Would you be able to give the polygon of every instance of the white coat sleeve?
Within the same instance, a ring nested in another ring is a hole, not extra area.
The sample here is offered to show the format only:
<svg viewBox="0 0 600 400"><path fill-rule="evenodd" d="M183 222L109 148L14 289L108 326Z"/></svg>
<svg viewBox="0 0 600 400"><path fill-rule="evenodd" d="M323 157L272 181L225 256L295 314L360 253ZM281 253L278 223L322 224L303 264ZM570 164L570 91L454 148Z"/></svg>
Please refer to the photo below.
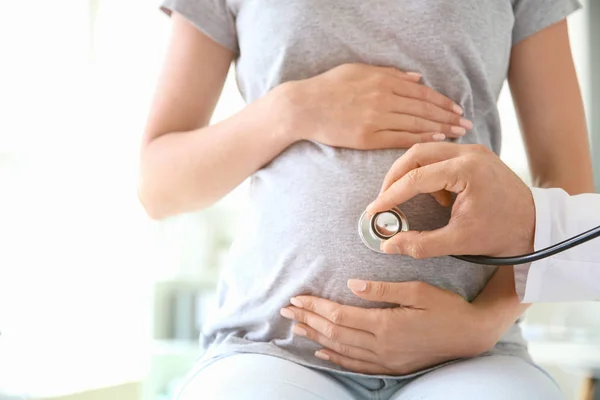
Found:
<svg viewBox="0 0 600 400"><path fill-rule="evenodd" d="M515 280L517 292L524 303L540 302L593 301L600 301L600 238L596 238L584 244L553 256L530 264L515 267ZM536 208L536 229L534 247L536 251L550 246L600 225L600 194L585 194L570 196L562 189L547 189L531 188Z"/></svg>

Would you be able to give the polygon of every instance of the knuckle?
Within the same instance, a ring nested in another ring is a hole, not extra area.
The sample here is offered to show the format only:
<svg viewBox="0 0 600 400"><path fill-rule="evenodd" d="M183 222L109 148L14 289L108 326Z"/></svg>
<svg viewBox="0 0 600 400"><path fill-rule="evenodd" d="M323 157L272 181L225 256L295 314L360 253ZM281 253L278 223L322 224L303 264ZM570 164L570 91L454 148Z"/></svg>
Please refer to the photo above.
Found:
<svg viewBox="0 0 600 400"><path fill-rule="evenodd" d="M344 312L342 308L340 307L336 307L331 313L329 319L332 323L339 325L343 323L344 317Z"/></svg>
<svg viewBox="0 0 600 400"><path fill-rule="evenodd" d="M337 341L339 337L339 328L332 324L328 324L325 328L324 331L324 335L329 339L333 341Z"/></svg>
<svg viewBox="0 0 600 400"><path fill-rule="evenodd" d="M413 158L417 157L418 154L424 151L425 147L424 149L423 144L419 143L418 143L416 144L415 144L408 150L406 156L405 154L405 158L413 159Z"/></svg>
<svg viewBox="0 0 600 400"><path fill-rule="evenodd" d="M379 297L384 297L386 296L388 292L388 286L382 283L378 283L376 284L375 284L373 289L375 294Z"/></svg>
<svg viewBox="0 0 600 400"><path fill-rule="evenodd" d="M413 169L406 174L406 180L407 178L409 184L412 185L416 185L420 182L422 172L418 169Z"/></svg>
<svg viewBox="0 0 600 400"><path fill-rule="evenodd" d="M376 89L376 91L383 91L384 88L387 87L387 80L385 74L381 73L376 73L378 74L375 74L369 79L372 86L372 87Z"/></svg>
<svg viewBox="0 0 600 400"><path fill-rule="evenodd" d="M375 110L379 109L385 102L387 98L386 94L383 92L378 90L376 91L375 91L369 95L369 100L371 107Z"/></svg>
<svg viewBox="0 0 600 400"><path fill-rule="evenodd" d="M346 73L350 73L357 70L359 67L357 64L353 63L346 63L348 64L344 64L340 65L336 68L339 72L344 74Z"/></svg>
<svg viewBox="0 0 600 400"><path fill-rule="evenodd" d="M362 127L365 132L371 132L379 116L379 112L377 111L378 107L374 107L372 108L368 108L364 110L364 118Z"/></svg>
<svg viewBox="0 0 600 400"><path fill-rule="evenodd" d="M421 259L426 258L427 255L425 250L419 240L416 241L410 246L409 251L409 253L413 259Z"/></svg>
<svg viewBox="0 0 600 400"><path fill-rule="evenodd" d="M313 300L308 298L303 298L302 301L302 307L307 310L312 311L314 311L315 306Z"/></svg>
<svg viewBox="0 0 600 400"><path fill-rule="evenodd" d="M362 123L357 124L355 127L355 136L359 139L364 139L368 134L368 127L369 123L366 121L362 121Z"/></svg>
<svg viewBox="0 0 600 400"><path fill-rule="evenodd" d="M389 322L389 318L385 318L384 312L388 310L380 309L372 309L371 313L372 312L376 321L380 321L376 325L370 328L371 332L378 338L387 338L391 327ZM376 349L381 348L378 343ZM379 343L379 341L376 342Z"/></svg>
<svg viewBox="0 0 600 400"><path fill-rule="evenodd" d="M492 152L487 146L480 144L471 144L470 147L474 153L479 154L488 154Z"/></svg>
<svg viewBox="0 0 600 400"><path fill-rule="evenodd" d="M377 88L382 91L388 89L390 81L390 77L387 74L381 73L377 75L376 82Z"/></svg>
<svg viewBox="0 0 600 400"><path fill-rule="evenodd" d="M422 105L423 110L426 116L431 116L435 115L436 110L437 111L435 106L431 103L427 102L423 102Z"/></svg>
<svg viewBox="0 0 600 400"><path fill-rule="evenodd" d="M302 327L305 329L306 333L306 338L310 339L317 342L320 342L320 338L315 333L313 329L312 328Z"/></svg>
<svg viewBox="0 0 600 400"><path fill-rule="evenodd" d="M336 352L344 356L349 357L350 355L350 348L348 345L341 343L339 343L336 347Z"/></svg>
<svg viewBox="0 0 600 400"><path fill-rule="evenodd" d="M296 320L300 322L302 322L308 324L308 322L307 313L306 313L301 310L292 310L293 313Z"/></svg>
<svg viewBox="0 0 600 400"><path fill-rule="evenodd" d="M431 90L426 86L423 85L419 86L419 95L423 100L427 101L431 100Z"/></svg>
<svg viewBox="0 0 600 400"><path fill-rule="evenodd" d="M415 130L420 130L422 127L422 123L420 118L416 116L412 115L411 117L410 115L410 122L411 126L413 126Z"/></svg>
<svg viewBox="0 0 600 400"><path fill-rule="evenodd" d="M440 124L439 127L439 131L442 133L451 133L451 126L448 124Z"/></svg>
<svg viewBox="0 0 600 400"><path fill-rule="evenodd" d="M459 170L466 171L468 171L473 167L477 166L479 163L479 154L475 153L477 154L468 154L463 157L460 157L458 161L459 165Z"/></svg>
<svg viewBox="0 0 600 400"><path fill-rule="evenodd" d="M456 125L460 125L460 120L462 118L458 115L454 113L450 112L445 112L445 122L447 122L449 124Z"/></svg>
<svg viewBox="0 0 600 400"><path fill-rule="evenodd" d="M368 148L369 142L369 136L370 128L368 123L363 123L365 124L360 125L355 128L355 133L353 142L354 142L356 147L361 148Z"/></svg>

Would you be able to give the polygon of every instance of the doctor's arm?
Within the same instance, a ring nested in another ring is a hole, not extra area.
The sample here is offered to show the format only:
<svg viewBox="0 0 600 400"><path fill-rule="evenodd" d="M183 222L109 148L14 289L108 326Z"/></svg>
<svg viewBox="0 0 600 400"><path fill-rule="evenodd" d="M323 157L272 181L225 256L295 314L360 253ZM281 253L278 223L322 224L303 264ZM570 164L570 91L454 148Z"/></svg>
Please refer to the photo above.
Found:
<svg viewBox="0 0 600 400"><path fill-rule="evenodd" d="M559 188L571 195L594 192L592 167L584 109L570 47L567 21L563 20L532 36L513 47L509 72L509 83L526 148L530 166L533 186L541 188ZM556 218L565 213L557 213L552 216L555 220L552 225L542 225L550 216L541 212L544 200L555 202L555 207L567 207L567 198L564 192L561 205L558 193L539 192L533 189L536 202L538 224L535 246L536 250L547 247L564 239L558 232L566 233L565 229L557 228L560 223ZM538 273L547 270L544 266L558 261L554 258L531 266L515 266L515 278L522 298L526 287L528 294L523 301L541 301L541 289ZM554 293L554 301L562 300L558 293L566 294L570 292L566 286L560 292L554 291L547 285L546 289ZM580 234L584 230L574 229L568 237ZM569 213L578 212L569 208Z"/></svg>
<svg viewBox="0 0 600 400"><path fill-rule="evenodd" d="M589 301L600 301L600 252L597 238L551 257L540 260L529 265L515 266L515 275L518 292L524 302ZM538 250L546 248L587 231L600 225L600 194L588 193L571 196L562 189L547 189L531 188L535 204L536 230L534 248Z"/></svg>
<svg viewBox="0 0 600 400"><path fill-rule="evenodd" d="M566 20L563 20L525 39L513 46L508 77L510 87L526 148L534 186L546 188L550 187L561 188L571 194L593 192L593 177L584 109L571 53ZM529 306L520 303L520 299L515 290L513 267L500 267L484 289L473 303L483 306L501 330L507 329ZM516 279L524 279L517 273Z"/></svg>

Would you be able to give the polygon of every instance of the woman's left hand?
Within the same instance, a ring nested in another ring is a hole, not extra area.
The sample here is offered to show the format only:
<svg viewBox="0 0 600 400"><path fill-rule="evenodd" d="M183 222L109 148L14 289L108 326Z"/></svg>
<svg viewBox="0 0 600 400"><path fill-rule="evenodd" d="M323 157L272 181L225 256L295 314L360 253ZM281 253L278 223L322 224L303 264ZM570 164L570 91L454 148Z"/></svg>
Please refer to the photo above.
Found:
<svg viewBox="0 0 600 400"><path fill-rule="evenodd" d="M492 348L503 333L498 330L499 324L489 321L490 314L454 293L419 281L395 283L349 280L348 285L355 295L367 300L397 304L396 308L364 308L341 305L332 301L312 296L298 296L291 299L292 305L281 310L282 316L300 322L293 327L294 333L321 344L325 348L317 351L315 355L352 371L370 374L405 375L453 359L476 356Z"/></svg>

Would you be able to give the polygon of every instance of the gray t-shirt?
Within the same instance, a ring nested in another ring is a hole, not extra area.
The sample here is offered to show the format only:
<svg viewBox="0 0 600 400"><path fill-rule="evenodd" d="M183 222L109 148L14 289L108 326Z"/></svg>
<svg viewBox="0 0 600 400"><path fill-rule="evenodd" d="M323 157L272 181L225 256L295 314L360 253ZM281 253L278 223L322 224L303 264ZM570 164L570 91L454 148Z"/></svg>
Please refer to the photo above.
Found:
<svg viewBox="0 0 600 400"><path fill-rule="evenodd" d="M530 35L564 18L580 6L577 0L186 0L165 0L162 10L179 12L212 39L235 52L238 84L247 103L254 101L282 82L312 77L341 64L355 62L397 67L402 70L422 72L424 83L456 101L474 123L474 128L459 142L484 144L499 153L501 141L500 123L496 103L507 74L512 46ZM364 246L357 232L357 218L377 194L384 175L395 160L406 151L401 149L368 151L335 148L304 140L293 145L251 177L252 222L233 244L229 263L222 274L219 286L219 310L216 318L203 328L201 342L208 358L233 352L250 352L274 355L317 368L341 369L313 356L319 345L291 334L292 323L279 315L280 308L289 305L290 296L312 294L344 304L363 307L382 306L356 298L345 286L349 278L385 281L423 281L455 292L471 301L482 290L495 269L466 263L446 257L416 261L408 257L378 254ZM401 206L413 229L427 230L446 225L450 212L428 196L420 196ZM528 358L526 345L521 336L519 326L514 325L493 351Z"/></svg>

